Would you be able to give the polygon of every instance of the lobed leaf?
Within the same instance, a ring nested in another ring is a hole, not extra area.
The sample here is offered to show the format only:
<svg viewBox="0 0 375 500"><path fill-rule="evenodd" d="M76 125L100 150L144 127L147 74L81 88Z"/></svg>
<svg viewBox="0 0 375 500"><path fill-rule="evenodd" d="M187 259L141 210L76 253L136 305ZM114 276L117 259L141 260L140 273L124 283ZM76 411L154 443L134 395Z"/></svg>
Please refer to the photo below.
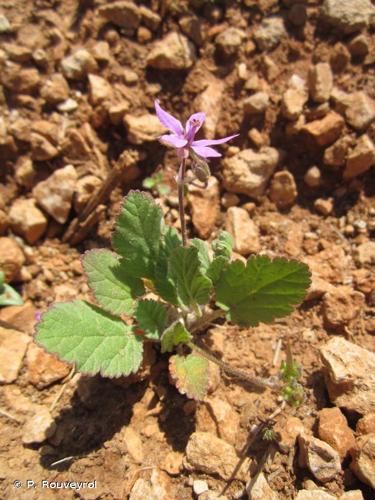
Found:
<svg viewBox="0 0 375 500"><path fill-rule="evenodd" d="M135 314L138 325L145 333L145 337L152 340L159 340L164 330L167 319L167 312L165 306L159 302L152 300L143 300L138 302Z"/></svg>
<svg viewBox="0 0 375 500"><path fill-rule="evenodd" d="M177 321L171 324L164 332L161 338L161 352L163 353L173 351L174 347L182 343L188 343L192 338L192 337L185 327L181 320L177 320Z"/></svg>
<svg viewBox="0 0 375 500"><path fill-rule="evenodd" d="M196 238L190 240L190 244L197 249L198 253L198 258L200 262L202 271L206 273L210 265L211 261L209 256L208 247L209 249L207 242L203 240Z"/></svg>
<svg viewBox="0 0 375 500"><path fill-rule="evenodd" d="M221 275L216 287L216 295L217 305L228 312L228 318L241 326L257 326L260 322L269 323L276 318L285 316L292 312L294 306L303 299L310 284L310 273L308 267L302 263L281 258L277 258L272 260L265 256L256 256L248 259L246 267L241 261L235 261L227 265Z"/></svg>
<svg viewBox="0 0 375 500"><path fill-rule="evenodd" d="M220 256L225 257L228 261L231 256L233 245L233 238L230 233L226 231L222 231L219 235L217 239L213 240L212 244L212 248L215 258Z"/></svg>
<svg viewBox="0 0 375 500"><path fill-rule="evenodd" d="M201 265L198 256L198 250L194 247L179 247L174 250L171 255L169 261L169 272L177 291L178 298L181 305L187 307L194 306L197 304L203 304L208 302L212 287L212 283L210 279L203 275L201 271Z"/></svg>
<svg viewBox="0 0 375 500"><path fill-rule="evenodd" d="M95 306L84 301L79 300L69 303L57 303L44 314L41 320L37 325L36 341L49 352L57 354L60 359L75 364L77 369L82 373L97 374L110 377L117 377L130 374L137 371L142 361L143 355L143 345L142 338L134 334L131 326L125 325L121 319L111 315Z"/></svg>
<svg viewBox="0 0 375 500"><path fill-rule="evenodd" d="M135 308L135 298L141 295L145 292L141 279L132 276L125 270L124 266L121 262L119 256L107 250L93 250L85 253L82 260L83 266L88 277L88 281L96 299L103 308L109 312L118 315L125 314L132 315Z"/></svg>
<svg viewBox="0 0 375 500"><path fill-rule="evenodd" d="M168 273L168 262L171 254L174 250L182 245L181 239L177 232L174 228L167 226L163 226L162 240L158 257L155 263L153 278L155 289L159 296L171 304L176 305L178 304L177 292L173 283Z"/></svg>
<svg viewBox="0 0 375 500"><path fill-rule="evenodd" d="M207 393L209 382L209 363L207 359L194 354L190 354L186 356L175 355L170 358L169 368L171 376L175 383L177 388L182 394L186 394L187 396L196 400L203 400Z"/></svg>

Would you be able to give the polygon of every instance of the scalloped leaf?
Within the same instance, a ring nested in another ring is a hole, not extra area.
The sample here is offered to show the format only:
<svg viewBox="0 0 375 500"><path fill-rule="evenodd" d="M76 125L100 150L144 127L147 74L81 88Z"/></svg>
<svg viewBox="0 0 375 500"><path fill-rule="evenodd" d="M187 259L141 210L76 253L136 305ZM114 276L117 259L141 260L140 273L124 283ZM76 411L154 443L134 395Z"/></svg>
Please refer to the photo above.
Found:
<svg viewBox="0 0 375 500"><path fill-rule="evenodd" d="M93 250L85 253L82 260L83 266L88 277L89 284L99 304L106 310L116 315L126 314L131 315L135 309L135 298L141 295L145 292L141 279L131 276L124 268L118 255L108 250Z"/></svg>
<svg viewBox="0 0 375 500"><path fill-rule="evenodd" d="M172 252L169 261L169 273L175 285L180 304L184 307L193 307L197 304L203 304L208 302L212 288L212 281L201 272L201 264L198 255L198 250L194 247L179 247Z"/></svg>
<svg viewBox="0 0 375 500"><path fill-rule="evenodd" d="M82 373L99 374L109 377L118 377L136 372L141 364L143 356L143 345L142 338L134 334L131 326L125 325L121 319L111 315L95 306L84 301L77 300L69 303L57 303L42 315L42 319L37 325L36 341L50 353L56 353L61 360L76 364L76 368Z"/></svg>
<svg viewBox="0 0 375 500"><path fill-rule="evenodd" d="M201 264L201 268L206 274L206 272L210 265L211 261L209 256L208 247L209 249L207 242L203 240L196 238L190 240L190 244L197 249L198 253L198 258Z"/></svg>
<svg viewBox="0 0 375 500"><path fill-rule="evenodd" d="M228 261L231 256L233 245L233 238L230 233L226 231L222 231L216 239L212 241L212 244L211 244L214 255L215 258L220 256L225 257Z"/></svg>
<svg viewBox="0 0 375 500"><path fill-rule="evenodd" d="M276 318L284 317L293 311L293 307L302 301L310 284L310 273L308 267L302 263L281 258L277 258L272 260L265 256L256 256L248 259L246 266L239 260L228 264L222 273L216 287L216 295L217 305L226 311L228 319L242 326L257 326L260 322L269 323Z"/></svg>
<svg viewBox="0 0 375 500"><path fill-rule="evenodd" d="M155 290L160 296L162 298L171 304L176 305L178 304L177 292L173 283L168 273L168 263L171 253L177 248L182 246L182 241L179 235L175 229L165 225L162 229L163 231L162 240L158 257L155 263L153 282L154 282Z"/></svg>
<svg viewBox="0 0 375 500"><path fill-rule="evenodd" d="M186 356L175 355L170 357L169 368L172 380L174 381L177 388L182 394L186 394L188 397L199 401L204 399L207 393L209 385L209 363L207 359L194 354L190 354Z"/></svg>
<svg viewBox="0 0 375 500"><path fill-rule="evenodd" d="M187 343L191 341L192 337L190 333L187 330L181 320L177 320L177 321L171 324L163 333L161 339L161 353L169 352L173 351L174 347L182 343Z"/></svg>
<svg viewBox="0 0 375 500"><path fill-rule="evenodd" d="M152 300L143 300L138 302L135 314L138 325L145 333L145 337L152 340L159 340L164 330L167 319L167 312L165 306L159 302Z"/></svg>

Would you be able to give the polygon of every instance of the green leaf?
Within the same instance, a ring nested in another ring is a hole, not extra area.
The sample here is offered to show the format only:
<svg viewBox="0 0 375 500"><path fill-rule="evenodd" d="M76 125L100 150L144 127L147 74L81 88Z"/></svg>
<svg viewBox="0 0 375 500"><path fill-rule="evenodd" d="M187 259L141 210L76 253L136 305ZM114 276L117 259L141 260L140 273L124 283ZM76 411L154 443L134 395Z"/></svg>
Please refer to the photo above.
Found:
<svg viewBox="0 0 375 500"><path fill-rule="evenodd" d="M212 283L215 285L220 278L222 272L228 262L227 258L223 256L219 256L215 258L214 258L206 272L207 276L211 279Z"/></svg>
<svg viewBox="0 0 375 500"><path fill-rule="evenodd" d="M121 214L117 220L115 231L113 237L113 245L115 249L123 258L124 264L129 273L137 277L153 279L154 275L155 263L159 255L161 241L162 219L162 213L161 208L157 206L152 197L146 193L135 191L131 191L125 198Z"/></svg>
<svg viewBox="0 0 375 500"><path fill-rule="evenodd" d="M164 332L161 338L161 352L163 353L173 351L174 347L182 343L187 343L191 341L192 337L185 327L181 320L177 320L177 321L171 324Z"/></svg>
<svg viewBox="0 0 375 500"><path fill-rule="evenodd" d="M198 256L198 250L194 247L179 247L172 252L169 261L169 272L176 287L179 300L182 306L189 307L193 307L197 304L203 304L208 302L212 287L212 283L210 279L203 275L200 269L201 265Z"/></svg>
<svg viewBox="0 0 375 500"><path fill-rule="evenodd" d="M135 298L140 295L144 294L144 286L140 279L130 275L125 269L117 255L107 250L93 250L85 253L83 257L83 266L88 277L89 284L99 304L106 310L117 315L126 314L130 315L134 312L135 306Z"/></svg>
<svg viewBox="0 0 375 500"><path fill-rule="evenodd" d="M175 229L165 225L162 229L163 232L161 244L158 257L155 263L153 278L153 282L155 287L155 291L159 294L159 296L171 304L178 305L178 302L176 289L168 273L168 263L171 253L177 248L182 246L182 242L180 237Z"/></svg>
<svg viewBox="0 0 375 500"><path fill-rule="evenodd" d="M297 304L303 299L310 284L310 273L308 267L302 263L281 258L272 260L264 256L256 256L248 259L246 267L240 260L229 263L222 273L216 287L216 295L217 305L228 312L228 319L242 326L257 326L260 322L269 323L276 319L285 316L292 312L293 306Z"/></svg>
<svg viewBox="0 0 375 500"><path fill-rule="evenodd" d="M228 261L231 256L233 245L233 239L231 235L226 231L222 231L217 239L213 240L212 245L212 249L214 253L214 257L224 256Z"/></svg>
<svg viewBox="0 0 375 500"><path fill-rule="evenodd" d="M19 294L14 288L7 284L3 283L1 288L0 295L0 306L21 305L24 303L22 298Z"/></svg>
<svg viewBox="0 0 375 500"><path fill-rule="evenodd" d="M159 340L165 327L167 319L167 312L165 306L159 302L152 300L143 300L138 302L135 315L139 326L145 333L145 337L152 340Z"/></svg>
<svg viewBox="0 0 375 500"><path fill-rule="evenodd" d="M43 316L37 327L36 341L45 348L48 352L55 353L63 360L75 364L77 369L82 373L97 374L110 377L117 377L130 374L137 371L142 361L143 353L143 347L142 338L134 334L131 326L125 325L121 319L113 316L93 305L83 301L78 300L70 303L55 303Z"/></svg>
<svg viewBox="0 0 375 500"><path fill-rule="evenodd" d="M180 392L196 400L203 400L207 393L209 382L209 362L204 358L190 353L187 357L178 355L171 356L169 368L171 376Z"/></svg>
<svg viewBox="0 0 375 500"><path fill-rule="evenodd" d="M155 180L151 177L147 177L143 180L142 185L143 187L147 189L152 189L156 184Z"/></svg>
<svg viewBox="0 0 375 500"><path fill-rule="evenodd" d="M206 273L206 272L209 267L211 262L208 251L208 245L206 241L196 238L190 240L190 244L197 249L198 253L198 258L201 264L201 268L204 273Z"/></svg>

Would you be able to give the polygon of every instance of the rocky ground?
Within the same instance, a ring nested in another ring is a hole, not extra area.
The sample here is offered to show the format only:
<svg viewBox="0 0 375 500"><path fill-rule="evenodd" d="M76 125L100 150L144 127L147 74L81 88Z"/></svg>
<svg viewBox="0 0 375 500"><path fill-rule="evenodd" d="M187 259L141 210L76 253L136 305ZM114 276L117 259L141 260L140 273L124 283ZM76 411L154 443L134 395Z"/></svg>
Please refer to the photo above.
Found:
<svg viewBox="0 0 375 500"><path fill-rule="evenodd" d="M375 208L371 169L375 163L375 2L360 0L129 1L79 0L3 0L0 9L0 269L23 296L26 305L0 309L0 497L12 499L85 498L177 499L371 499L375 488L375 391L374 316ZM163 131L153 111L154 99L183 120L198 109L207 113L204 136L211 139L239 132L239 138L222 147L223 159L211 162L213 174L205 190L192 186L188 196L189 234L212 240L222 227L234 234L236 258L257 253L301 259L310 266L313 280L307 299L292 316L274 324L245 330L223 322L207 330L207 341L215 353L234 366L262 376L277 375L288 338L302 371L305 400L298 408L287 407L273 419L278 442L253 439L261 423L280 407L280 396L269 391L256 392L213 370L210 395L200 404L188 400L169 384L165 358L150 347L141 381L88 378L73 373L72 368L40 350L32 340L36 313L55 301L90 298L79 256L86 249L110 246L110 233L124 193L158 170L171 190L166 194L153 189L169 224L179 226L174 178L176 156L154 140ZM42 481L96 481L96 488L54 490L40 487ZM38 487L25 489L28 478ZM13 480L20 480L24 486L16 488Z"/></svg>

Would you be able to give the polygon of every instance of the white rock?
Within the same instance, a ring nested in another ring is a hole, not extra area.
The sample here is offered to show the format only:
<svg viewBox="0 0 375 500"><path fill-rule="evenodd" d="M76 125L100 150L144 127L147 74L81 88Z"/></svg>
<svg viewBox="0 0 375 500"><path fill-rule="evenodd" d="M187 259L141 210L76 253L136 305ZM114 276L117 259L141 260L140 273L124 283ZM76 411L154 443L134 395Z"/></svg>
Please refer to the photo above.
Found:
<svg viewBox="0 0 375 500"><path fill-rule="evenodd" d="M310 490L304 489L305 490L300 490L294 500L335 500L338 498L334 495L331 495L331 494L321 489L314 489Z"/></svg>
<svg viewBox="0 0 375 500"><path fill-rule="evenodd" d="M356 130L358 131L362 131L368 128L371 123L375 120L375 101L369 97L366 93L362 91L358 91L350 95L350 105L346 108L345 113L345 118L348 124Z"/></svg>
<svg viewBox="0 0 375 500"><path fill-rule="evenodd" d="M147 65L157 69L168 70L178 70L189 69L193 64L195 60L195 49L191 42L184 36L175 32L170 32L161 40L155 43L147 57Z"/></svg>
<svg viewBox="0 0 375 500"><path fill-rule="evenodd" d="M276 47L282 38L287 35L287 31L286 31L283 18L278 16L273 17L265 18L262 22L259 28L257 28L254 34L254 38L258 46L262 50L270 50Z"/></svg>
<svg viewBox="0 0 375 500"><path fill-rule="evenodd" d="M358 31L369 25L375 14L375 8L370 0L325 0L322 9L322 13L323 19L333 26L338 28L344 33L350 33Z"/></svg>
<svg viewBox="0 0 375 500"><path fill-rule="evenodd" d="M199 496L200 495L205 492L209 490L208 485L206 481L202 480L194 480L193 485L193 490L195 494Z"/></svg>
<svg viewBox="0 0 375 500"><path fill-rule="evenodd" d="M319 63L311 68L310 67L308 83L309 81L309 89L311 97L315 102L320 103L327 101L329 99L333 86L333 76L331 68L329 63Z"/></svg>
<svg viewBox="0 0 375 500"><path fill-rule="evenodd" d="M78 107L78 103L73 99L69 98L68 99L62 102L57 105L57 109L61 112L67 112L67 113L75 111Z"/></svg>
<svg viewBox="0 0 375 500"><path fill-rule="evenodd" d="M22 362L26 352L27 346L31 339L28 335L22 333L17 330L8 329L0 326L0 384L11 383L15 381L21 368Z"/></svg>
<svg viewBox="0 0 375 500"><path fill-rule="evenodd" d="M375 241L368 241L361 244L356 248L355 253L355 257L357 262L362 266L368 264L375 264Z"/></svg>
<svg viewBox="0 0 375 500"><path fill-rule="evenodd" d="M22 442L25 444L34 444L41 443L50 437L55 433L56 428L56 424L48 409L43 406L39 406L36 410L33 416L27 420L25 424L23 429Z"/></svg>
<svg viewBox="0 0 375 500"><path fill-rule="evenodd" d="M252 115L257 114L261 114L265 112L269 104L269 97L267 93L260 91L245 99L243 103L245 113L252 114Z"/></svg>
<svg viewBox="0 0 375 500"><path fill-rule="evenodd" d="M69 79L76 80L80 80L84 78L88 73L93 72L97 69L97 64L95 60L91 54L85 49L79 49L71 55L66 57L61 61L61 65L62 71L65 77Z"/></svg>
<svg viewBox="0 0 375 500"><path fill-rule="evenodd" d="M256 253L260 251L259 229L254 222L249 216L248 212L244 209L240 207L230 207L227 212L226 229L233 237L234 243L234 251L235 251L242 255L248 255L251 253Z"/></svg>
<svg viewBox="0 0 375 500"><path fill-rule="evenodd" d="M0 34L2 34L7 33L11 31L11 26L8 19L7 19L5 15L1 14L0 15Z"/></svg>
<svg viewBox="0 0 375 500"><path fill-rule="evenodd" d="M230 27L225 30L218 35L215 41L216 44L224 55L228 57L233 55L237 53L244 40L246 37L246 33L238 28Z"/></svg>
<svg viewBox="0 0 375 500"><path fill-rule="evenodd" d="M302 113L304 106L308 99L307 93L303 90L298 89L294 88L288 88L284 93L282 98L281 111L284 117L290 120L297 120Z"/></svg>
<svg viewBox="0 0 375 500"><path fill-rule="evenodd" d="M368 135L362 135L356 142L354 149L348 153L347 158L346 165L343 176L344 176L344 179L350 179L355 177L369 170L375 163L375 146L374 144Z"/></svg>
<svg viewBox="0 0 375 500"><path fill-rule="evenodd" d="M112 86L103 78L99 76L92 74L88 74L89 90L89 96L91 104L96 105L102 102L111 98L112 94Z"/></svg>

